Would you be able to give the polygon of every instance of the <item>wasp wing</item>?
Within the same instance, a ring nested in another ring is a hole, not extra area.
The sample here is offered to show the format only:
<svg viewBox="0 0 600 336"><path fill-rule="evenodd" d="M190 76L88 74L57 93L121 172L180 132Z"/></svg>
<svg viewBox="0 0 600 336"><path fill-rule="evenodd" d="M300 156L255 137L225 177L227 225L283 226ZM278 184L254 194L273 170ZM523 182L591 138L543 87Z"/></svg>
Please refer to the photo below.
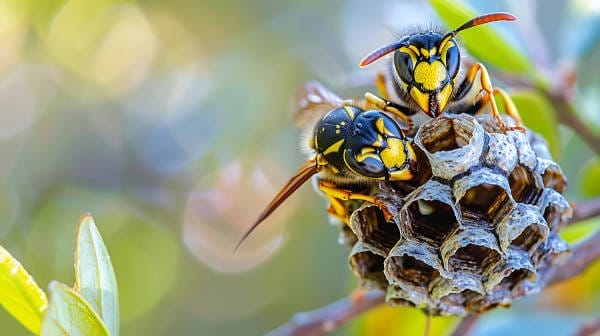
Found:
<svg viewBox="0 0 600 336"><path fill-rule="evenodd" d="M300 167L296 173L286 184L266 207L249 229L244 234L240 240L236 245L233 252L237 251L240 246L243 242L258 226L261 223L267 218L291 195L311 177L319 172L315 160L308 160Z"/></svg>
<svg viewBox="0 0 600 336"><path fill-rule="evenodd" d="M317 81L308 81L294 92L291 103L292 114L294 122L297 127L303 127L311 123L315 123L325 113L335 108L343 105L346 102L336 94Z"/></svg>

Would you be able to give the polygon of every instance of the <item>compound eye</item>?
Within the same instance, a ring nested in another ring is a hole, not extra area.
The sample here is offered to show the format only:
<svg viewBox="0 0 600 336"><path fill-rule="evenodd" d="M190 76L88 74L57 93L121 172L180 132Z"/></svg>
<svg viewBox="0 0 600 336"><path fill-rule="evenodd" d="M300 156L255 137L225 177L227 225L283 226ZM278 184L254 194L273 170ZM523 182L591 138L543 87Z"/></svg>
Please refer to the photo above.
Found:
<svg viewBox="0 0 600 336"><path fill-rule="evenodd" d="M452 38L448 43L453 45L446 49L445 57L445 61L447 70L450 78L455 78L458 72L460 64L460 54L459 49L456 44ZM441 56L444 57L444 55Z"/></svg>
<svg viewBox="0 0 600 336"><path fill-rule="evenodd" d="M358 158L356 153L351 148L347 148L344 152L344 161L353 172L362 176L365 177L377 179L386 177L388 174L387 169L384 165L382 161L378 158L378 154L374 153L371 155L359 155L362 157Z"/></svg>
<svg viewBox="0 0 600 336"><path fill-rule="evenodd" d="M410 55L404 52L400 51L396 51L394 55L394 66L400 78L404 83L409 84L413 83L413 78L414 66L413 61Z"/></svg>

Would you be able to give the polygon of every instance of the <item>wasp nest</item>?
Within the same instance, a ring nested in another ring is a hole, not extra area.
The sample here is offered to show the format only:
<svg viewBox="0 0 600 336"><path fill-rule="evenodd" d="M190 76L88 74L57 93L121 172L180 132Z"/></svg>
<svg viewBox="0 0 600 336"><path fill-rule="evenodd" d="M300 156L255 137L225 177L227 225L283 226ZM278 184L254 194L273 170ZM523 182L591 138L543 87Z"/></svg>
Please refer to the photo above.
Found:
<svg viewBox="0 0 600 336"><path fill-rule="evenodd" d="M462 315L484 311L499 305L508 307L517 296L541 290L536 278L539 272L562 259L569 251L568 245L556 234L572 216L572 210L562 194L566 186L566 180L559 166L551 160L545 142L535 134L516 131L502 132L489 114L475 117L464 114L440 116L422 124L414 137L414 146L419 158L419 177L407 183L381 183L376 196L392 215L392 220L386 221L382 211L375 205L366 203L352 213L350 220L351 229L349 242L355 241L349 260L352 271L368 286L387 290L387 303L416 306L434 315Z"/></svg>

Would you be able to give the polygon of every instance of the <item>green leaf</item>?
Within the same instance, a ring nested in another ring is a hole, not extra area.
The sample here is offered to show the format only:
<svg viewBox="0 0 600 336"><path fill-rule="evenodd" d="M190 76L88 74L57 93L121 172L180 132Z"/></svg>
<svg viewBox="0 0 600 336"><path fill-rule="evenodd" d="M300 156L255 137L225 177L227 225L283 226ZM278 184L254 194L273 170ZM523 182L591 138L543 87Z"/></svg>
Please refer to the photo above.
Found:
<svg viewBox="0 0 600 336"><path fill-rule="evenodd" d="M520 51L505 40L499 33L494 30L493 25L502 24L512 24L509 22L496 22L482 25L460 32L459 36L464 40L464 44L472 56L481 61L503 70L516 73L533 73L534 68L531 62ZM430 0L431 5L450 29L454 29L478 15L475 11L462 1Z"/></svg>
<svg viewBox="0 0 600 336"><path fill-rule="evenodd" d="M90 305L99 315L103 320L111 335L117 336L119 331L119 308L117 283L109 255L91 215L84 215L81 220L77 231L75 261L75 273L76 279L74 288L81 296L85 298Z"/></svg>
<svg viewBox="0 0 600 336"><path fill-rule="evenodd" d="M551 154L555 160L560 158L561 150L561 142L558 129L557 112L553 105L542 95L538 92L533 90L521 90L512 92L511 91L510 95L522 118L523 124L528 128L542 135L548 143Z"/></svg>
<svg viewBox="0 0 600 336"><path fill-rule="evenodd" d="M588 197L600 195L600 183L597 182L600 181L600 158L593 158L586 162L581 171L580 176L579 182L580 190L583 195Z"/></svg>
<svg viewBox="0 0 600 336"><path fill-rule="evenodd" d="M585 238L597 230L600 224L600 218L593 218L586 220L577 222L577 225L569 225L564 228L560 233L560 237L570 244L573 244Z"/></svg>
<svg viewBox="0 0 600 336"><path fill-rule="evenodd" d="M42 325L42 336L66 335L73 336L110 336L109 332L100 317L94 311L90 305L78 294L66 285L54 281L49 284L50 300L49 308Z"/></svg>
<svg viewBox="0 0 600 336"><path fill-rule="evenodd" d="M19 262L2 247L0 245L0 304L16 319L34 334L39 335L43 318L48 306L48 301L46 295L39 287Z"/></svg>

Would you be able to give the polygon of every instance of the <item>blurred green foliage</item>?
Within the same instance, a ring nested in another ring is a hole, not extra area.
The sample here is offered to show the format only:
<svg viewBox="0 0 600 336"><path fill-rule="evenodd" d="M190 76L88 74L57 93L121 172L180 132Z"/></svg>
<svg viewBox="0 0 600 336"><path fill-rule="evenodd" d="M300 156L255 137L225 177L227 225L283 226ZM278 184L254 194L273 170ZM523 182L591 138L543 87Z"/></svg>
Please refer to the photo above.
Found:
<svg viewBox="0 0 600 336"><path fill-rule="evenodd" d="M85 214L78 223L75 253L75 269L76 281L73 288L57 281L52 281L48 287L49 299L43 290L39 288L34 279L13 256L0 246L0 305L35 335L51 336L58 335L110 335L119 336L119 309L117 284L109 255L91 216Z"/></svg>
<svg viewBox="0 0 600 336"><path fill-rule="evenodd" d="M464 45L469 51L471 55L487 64L491 65L505 71L523 74L531 73L534 69L532 62L525 57L517 48L506 41L495 29L492 25L483 25L475 29L465 31L460 33L461 38L464 38ZM476 11L471 8L465 3L459 0L454 1L434 0L429 0L430 4L434 7L437 13L451 29L458 28L464 23L478 15Z"/></svg>
<svg viewBox="0 0 600 336"><path fill-rule="evenodd" d="M557 113L553 105L541 94L533 90L521 90L511 92L510 95L521 116L523 122L527 127L543 136L547 142L551 153L554 159L561 159L562 151Z"/></svg>
<svg viewBox="0 0 600 336"><path fill-rule="evenodd" d="M122 335L262 334L287 320L295 312L316 308L346 295L358 285L346 267L347 251L336 244L336 228L327 225L324 200L307 189L293 196L279 217L268 221L234 256L230 251L237 240L275 191L303 160L298 147L299 132L291 124L288 107L290 95L299 84L308 79L318 79L345 97L360 97L366 88L349 84L353 75L371 75L376 69L358 69L357 63L366 53L392 39L406 26L437 21L436 9L453 29L472 13L508 11L520 18L519 23L496 23L460 33L468 49L492 69L526 72L528 76L546 76L551 84L555 68L565 60L572 63L580 78L575 89L577 113L595 130L600 129L597 65L600 49L599 10L586 1L532 1L527 3L466 1L470 10L451 1L394 1L370 2L365 0L303 1L232 1L2 0L0 4L0 147L0 242L35 275L42 289L54 278L72 284L73 234L77 218L85 211L93 212L111 254L120 290ZM548 336L573 327L599 308L600 289L582 284L567 295L557 290L523 300L510 309L488 313L480 334L504 334L508 328L504 320L523 327L535 314ZM573 131L557 125L548 105L537 97L515 94L526 125L545 135L569 179L568 198L575 201L596 194L597 170L581 167L595 154ZM373 312L337 334L355 334L384 319L392 331L415 330L424 319L416 312L386 310ZM518 24L530 23L529 17L539 25L549 64L536 64L538 49ZM0 310L3 334L24 335L28 332ZM454 321L434 322L434 332L444 334ZM597 267L581 278L593 284L600 276Z"/></svg>

